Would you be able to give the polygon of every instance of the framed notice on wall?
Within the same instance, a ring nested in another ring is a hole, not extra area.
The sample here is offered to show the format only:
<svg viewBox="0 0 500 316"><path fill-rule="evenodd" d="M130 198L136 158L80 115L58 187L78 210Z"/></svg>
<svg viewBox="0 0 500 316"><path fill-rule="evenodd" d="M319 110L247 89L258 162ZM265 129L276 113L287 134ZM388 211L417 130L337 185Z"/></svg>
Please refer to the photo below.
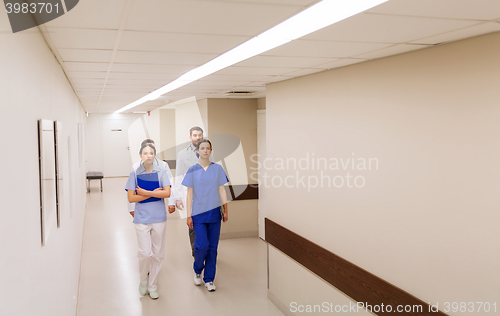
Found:
<svg viewBox="0 0 500 316"><path fill-rule="evenodd" d="M83 127L82 123L77 123L77 130L78 148L78 164L80 168L82 167L83 153Z"/></svg>
<svg viewBox="0 0 500 316"><path fill-rule="evenodd" d="M57 226L56 185L56 169L55 146L54 122L50 120L45 120L43 119L38 121L38 142L39 164L39 177L40 199L41 240L42 246L46 245L50 234L53 227Z"/></svg>

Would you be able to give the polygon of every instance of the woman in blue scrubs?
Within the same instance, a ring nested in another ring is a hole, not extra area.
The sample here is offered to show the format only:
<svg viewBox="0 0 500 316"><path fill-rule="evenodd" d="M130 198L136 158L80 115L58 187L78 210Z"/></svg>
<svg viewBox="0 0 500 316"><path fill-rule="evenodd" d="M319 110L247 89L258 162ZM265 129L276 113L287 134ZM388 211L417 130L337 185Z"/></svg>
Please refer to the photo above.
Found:
<svg viewBox="0 0 500 316"><path fill-rule="evenodd" d="M200 158L198 163L189 168L183 180L182 184L188 188L186 202L187 216L187 225L195 231L195 241L194 282L198 287L202 283L201 276L202 271L204 271L203 280L208 291L212 292L216 290L214 282L216 271L217 250L219 241L221 225L221 219L225 222L228 220L228 211L226 193L224 186L228 181L227 177L221 165L209 162L209 158L212 151L212 146L209 140L204 139L198 145L197 151Z"/></svg>

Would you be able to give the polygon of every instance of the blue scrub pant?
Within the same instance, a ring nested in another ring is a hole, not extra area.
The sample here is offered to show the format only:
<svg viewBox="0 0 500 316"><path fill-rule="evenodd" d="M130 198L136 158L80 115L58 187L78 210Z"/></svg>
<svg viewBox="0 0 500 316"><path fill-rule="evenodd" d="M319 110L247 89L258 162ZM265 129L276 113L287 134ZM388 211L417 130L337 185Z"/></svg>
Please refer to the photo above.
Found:
<svg viewBox="0 0 500 316"><path fill-rule="evenodd" d="M195 232L195 258L193 267L196 274L200 274L204 269L204 274L203 279L205 283L211 282L215 279L216 270L217 252L220 234L221 225L221 221L213 223L193 223L193 227Z"/></svg>

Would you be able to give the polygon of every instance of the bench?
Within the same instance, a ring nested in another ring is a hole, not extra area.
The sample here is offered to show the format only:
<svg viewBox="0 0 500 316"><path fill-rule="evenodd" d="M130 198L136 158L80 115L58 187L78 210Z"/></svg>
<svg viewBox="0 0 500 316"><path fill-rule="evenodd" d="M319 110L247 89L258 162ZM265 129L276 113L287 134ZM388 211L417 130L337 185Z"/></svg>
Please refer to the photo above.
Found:
<svg viewBox="0 0 500 316"><path fill-rule="evenodd" d="M102 185L103 173L101 172L87 172L86 176L87 180L87 192L90 192L90 180L100 180L100 190L102 193Z"/></svg>

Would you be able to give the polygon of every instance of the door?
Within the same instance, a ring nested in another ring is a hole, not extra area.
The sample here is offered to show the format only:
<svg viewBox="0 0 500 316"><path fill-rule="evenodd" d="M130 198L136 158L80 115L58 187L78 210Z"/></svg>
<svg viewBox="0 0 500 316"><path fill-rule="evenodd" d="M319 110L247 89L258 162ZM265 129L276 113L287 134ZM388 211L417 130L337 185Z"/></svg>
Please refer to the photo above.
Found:
<svg viewBox="0 0 500 316"><path fill-rule="evenodd" d="M114 177L127 176L130 174L130 170L132 163L128 145L128 128L130 124L130 120L126 119L105 119L102 123L102 142L103 164L103 172L105 177Z"/></svg>

